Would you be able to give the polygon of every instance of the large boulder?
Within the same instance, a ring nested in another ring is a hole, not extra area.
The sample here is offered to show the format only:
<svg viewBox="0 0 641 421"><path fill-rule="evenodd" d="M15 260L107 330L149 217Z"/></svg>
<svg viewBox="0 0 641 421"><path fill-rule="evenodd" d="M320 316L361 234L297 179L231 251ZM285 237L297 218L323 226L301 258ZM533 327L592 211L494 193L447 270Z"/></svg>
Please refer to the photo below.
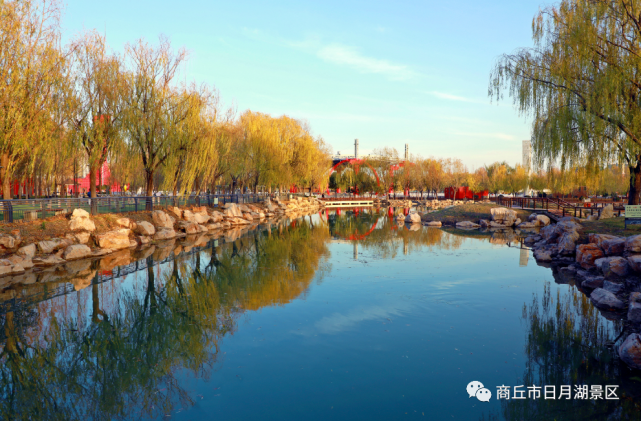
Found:
<svg viewBox="0 0 641 421"><path fill-rule="evenodd" d="M426 223L427 226L432 227L441 227L442 225L441 221L430 221Z"/></svg>
<svg viewBox="0 0 641 421"><path fill-rule="evenodd" d="M602 265L602 271L606 277L620 276L622 277L627 275L629 271L629 267L627 259L622 257L616 256L610 259Z"/></svg>
<svg viewBox="0 0 641 421"><path fill-rule="evenodd" d="M542 249L538 249L534 251L534 258L538 261L547 262L552 260L551 252L548 250Z"/></svg>
<svg viewBox="0 0 641 421"><path fill-rule="evenodd" d="M595 305L600 308L608 310L621 310L625 308L625 304L613 293L602 288L597 288L591 293L590 298Z"/></svg>
<svg viewBox="0 0 641 421"><path fill-rule="evenodd" d="M111 231L96 236L96 241L99 247L105 249L110 249L115 250L127 248L131 246L129 237L131 232L131 230L124 228Z"/></svg>
<svg viewBox="0 0 641 421"><path fill-rule="evenodd" d="M92 253L90 248L88 246L80 244L71 245L66 248L62 256L66 260L72 260L84 258L91 256Z"/></svg>
<svg viewBox="0 0 641 421"><path fill-rule="evenodd" d="M620 237L608 234L595 234L591 233L588 237L589 237L589 243L593 243L603 248L603 243L606 241L620 239Z"/></svg>
<svg viewBox="0 0 641 421"><path fill-rule="evenodd" d="M548 225L540 230L540 234L545 241L549 243L550 243L556 240L559 236L555 229L555 226L551 225Z"/></svg>
<svg viewBox="0 0 641 421"><path fill-rule="evenodd" d="M492 208L491 210L492 220L497 223L503 225L508 226L512 226L517 222L518 216L517 212L511 209L499 207L500 208Z"/></svg>
<svg viewBox="0 0 641 421"><path fill-rule="evenodd" d="M162 228L158 230L157 230L154 236L154 240L166 240L171 239L176 237L176 232L172 229L166 228Z"/></svg>
<svg viewBox="0 0 641 421"><path fill-rule="evenodd" d="M150 223L145 221L141 221L136 224L136 227L134 231L137 234L145 236L152 236L154 235L156 231L154 226Z"/></svg>
<svg viewBox="0 0 641 421"><path fill-rule="evenodd" d="M613 205L610 204L603 207L599 215L599 220L611 218L615 217L614 216L614 212Z"/></svg>
<svg viewBox="0 0 641 421"><path fill-rule="evenodd" d="M44 254L50 254L56 251L67 247L73 243L69 240L65 239L56 239L52 240L49 240L37 242L37 246L39 251Z"/></svg>
<svg viewBox="0 0 641 421"><path fill-rule="evenodd" d="M641 252L641 235L634 235L636 236L631 236L626 238L625 243L625 251L632 253L637 253Z"/></svg>
<svg viewBox="0 0 641 421"><path fill-rule="evenodd" d="M641 272L641 255L632 255L627 258L630 269L636 272Z"/></svg>
<svg viewBox="0 0 641 421"><path fill-rule="evenodd" d="M575 231L562 232L564 233L560 237L558 242L559 252L565 255L570 255L575 253L576 246L576 242L579 238L579 234Z"/></svg>
<svg viewBox="0 0 641 421"><path fill-rule="evenodd" d="M32 243L32 244L27 245L22 247L17 250L17 255L24 257L32 258L35 256L36 252L36 245Z"/></svg>
<svg viewBox="0 0 641 421"><path fill-rule="evenodd" d="M456 227L462 229L475 229L479 228L479 225L474 223L470 221L465 221L461 222L457 222L456 224Z"/></svg>
<svg viewBox="0 0 641 421"><path fill-rule="evenodd" d="M638 333L631 333L623 342L619 348L619 356L622 361L632 368L639 370L641 369L641 335Z"/></svg>
<svg viewBox="0 0 641 421"><path fill-rule="evenodd" d="M42 266L51 266L63 263L66 261L56 255L51 255L43 257L39 258L35 258L32 260L33 264L37 267Z"/></svg>
<svg viewBox="0 0 641 421"><path fill-rule="evenodd" d="M152 211L152 220L154 224L157 228L164 228L173 229L174 222L165 212L158 210Z"/></svg>
<svg viewBox="0 0 641 421"><path fill-rule="evenodd" d="M604 282L604 277L600 276L596 276L592 277L589 277L584 280L580 285L584 288L591 289L603 288Z"/></svg>
<svg viewBox="0 0 641 421"><path fill-rule="evenodd" d="M180 209L180 208L173 206L168 208L169 212L174 215L177 219L182 219L183 217L183 210Z"/></svg>
<svg viewBox="0 0 641 421"><path fill-rule="evenodd" d="M551 222L549 217L545 215L539 214L537 214L535 220L536 218L536 222L535 223L540 226L548 226L550 223Z"/></svg>
<svg viewBox="0 0 641 421"><path fill-rule="evenodd" d="M82 209L75 209L72 213L69 225L69 229L72 231L84 231L93 232L96 228L94 222L90 218L90 216L88 212Z"/></svg>
<svg viewBox="0 0 641 421"><path fill-rule="evenodd" d="M405 221L407 223L415 224L416 223L420 223L421 221L420 215L418 213L412 212L406 216Z"/></svg>
<svg viewBox="0 0 641 421"><path fill-rule="evenodd" d="M600 247L593 243L589 243L576 246L576 260L582 267L586 268L590 267L595 266L595 260L604 256L604 254Z"/></svg>
<svg viewBox="0 0 641 421"><path fill-rule="evenodd" d="M115 221L117 225L118 225L122 228L134 229L136 225L136 223L128 218L119 218Z"/></svg>
<svg viewBox="0 0 641 421"><path fill-rule="evenodd" d="M193 222L186 221L182 221L178 223L178 228L182 231L189 235L192 234L196 234L200 232L199 225Z"/></svg>
<svg viewBox="0 0 641 421"><path fill-rule="evenodd" d="M620 255L624 253L626 241L625 238L616 237L614 238L605 240L601 242L601 247L606 255L610 256L615 255Z"/></svg>

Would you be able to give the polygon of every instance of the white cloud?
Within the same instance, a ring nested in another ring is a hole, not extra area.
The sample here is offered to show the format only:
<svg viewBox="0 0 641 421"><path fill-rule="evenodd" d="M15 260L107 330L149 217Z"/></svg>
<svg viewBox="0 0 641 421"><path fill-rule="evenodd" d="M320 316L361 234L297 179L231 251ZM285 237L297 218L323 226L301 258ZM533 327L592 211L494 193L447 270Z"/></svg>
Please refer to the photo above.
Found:
<svg viewBox="0 0 641 421"><path fill-rule="evenodd" d="M386 306L378 306L376 305L364 307L360 307L350 311L346 314L337 313L324 317L314 325L318 332L324 334L333 334L348 330L352 330L359 324L363 322L375 320L385 320L393 316L400 316L410 307L405 303L399 303Z"/></svg>
<svg viewBox="0 0 641 421"><path fill-rule="evenodd" d="M484 104L488 104L490 103L479 100L460 96L441 92L431 91L433 92L428 92L429 94L438 98L443 99L455 101L473 103Z"/></svg>
<svg viewBox="0 0 641 421"><path fill-rule="evenodd" d="M408 80L418 75L406 65L397 64L384 60L363 56L353 48L338 44L332 44L321 48L317 52L317 56L323 60L332 63L349 67L362 73L369 73L380 74L385 76L392 80Z"/></svg>

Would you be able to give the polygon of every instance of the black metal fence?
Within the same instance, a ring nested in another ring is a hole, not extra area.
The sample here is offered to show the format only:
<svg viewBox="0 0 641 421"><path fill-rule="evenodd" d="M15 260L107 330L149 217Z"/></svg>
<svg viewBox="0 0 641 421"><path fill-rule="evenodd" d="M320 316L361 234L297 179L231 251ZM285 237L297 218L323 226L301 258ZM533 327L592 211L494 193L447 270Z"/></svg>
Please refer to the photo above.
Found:
<svg viewBox="0 0 641 421"><path fill-rule="evenodd" d="M256 203L265 201L269 194L222 194L220 195L181 196L115 196L92 198L64 198L34 199L0 200L0 221L10 223L21 220L31 221L71 212L75 209L83 209L93 215L112 213L119 213L143 211L152 211L156 209L162 209L172 206L205 206L214 207L221 206L227 203Z"/></svg>

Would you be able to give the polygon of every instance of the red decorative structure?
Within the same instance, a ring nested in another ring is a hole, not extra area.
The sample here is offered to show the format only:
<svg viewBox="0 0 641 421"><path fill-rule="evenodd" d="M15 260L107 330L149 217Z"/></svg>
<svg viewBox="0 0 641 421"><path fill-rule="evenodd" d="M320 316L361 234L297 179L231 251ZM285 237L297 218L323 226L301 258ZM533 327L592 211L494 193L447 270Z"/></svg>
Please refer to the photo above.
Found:
<svg viewBox="0 0 641 421"><path fill-rule="evenodd" d="M360 166L363 164L367 165L373 172L375 176L377 181L377 185L380 186L380 180L378 174L374 168L368 163L362 159L351 158L340 161L331 168L330 173L331 175L335 171L338 166L344 163L353 164L355 173L358 174Z"/></svg>
<svg viewBox="0 0 641 421"><path fill-rule="evenodd" d="M448 199L460 200L467 199L472 200L476 196L479 200L489 196L489 191L487 190L482 191L478 192L474 192L466 186L457 188L451 187L445 188L444 193L445 198Z"/></svg>

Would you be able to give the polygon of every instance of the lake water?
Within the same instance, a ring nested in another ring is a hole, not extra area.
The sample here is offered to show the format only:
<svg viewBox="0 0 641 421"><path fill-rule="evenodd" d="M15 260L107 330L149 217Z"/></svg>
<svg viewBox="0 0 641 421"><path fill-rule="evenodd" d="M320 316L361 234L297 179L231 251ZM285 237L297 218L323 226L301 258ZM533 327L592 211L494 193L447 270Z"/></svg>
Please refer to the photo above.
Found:
<svg viewBox="0 0 641 421"><path fill-rule="evenodd" d="M529 251L497 234L455 231L399 225L386 212L330 211L257 229L234 241L212 240L194 249L171 244L121 261L95 261L66 280L15 287L2 306L1 412L3 419L56 420L166 419L179 420L597 420L640 419L641 375L629 370L614 357L609 345L626 326L599 313L571 281L535 263ZM556 399L513 399L515 385L530 386L556 386ZM617 400L575 398L575 386L616 386ZM489 403L469 396L466 387L472 381L479 381L492 393ZM511 400L497 400L497 386L509 386ZM557 399L563 385L572 387L571 399Z"/></svg>

